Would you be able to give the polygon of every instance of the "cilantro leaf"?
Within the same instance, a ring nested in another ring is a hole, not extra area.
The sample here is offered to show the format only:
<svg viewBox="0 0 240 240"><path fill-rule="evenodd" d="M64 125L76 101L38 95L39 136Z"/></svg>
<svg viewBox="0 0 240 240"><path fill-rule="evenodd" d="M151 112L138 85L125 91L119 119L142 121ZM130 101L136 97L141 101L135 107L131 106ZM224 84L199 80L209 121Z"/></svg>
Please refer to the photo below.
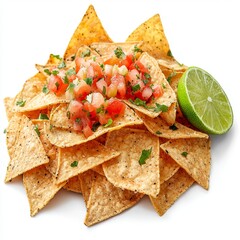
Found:
<svg viewBox="0 0 240 240"><path fill-rule="evenodd" d="M42 92L46 94L49 93L49 89L48 89L47 85L44 85L42 91Z"/></svg>
<svg viewBox="0 0 240 240"><path fill-rule="evenodd" d="M139 160L139 164L142 165L146 163L146 160L150 157L152 150L152 146L151 148L146 150L147 149L142 150L142 152Z"/></svg>
<svg viewBox="0 0 240 240"><path fill-rule="evenodd" d="M92 85L93 81L93 79L91 78L87 78L83 80L90 86Z"/></svg>
<svg viewBox="0 0 240 240"><path fill-rule="evenodd" d="M77 167L78 165L78 161L73 161L70 166L73 167Z"/></svg>
<svg viewBox="0 0 240 240"><path fill-rule="evenodd" d="M103 126L105 127L109 127L113 122L114 121L110 118L109 120L108 118L108 122Z"/></svg>
<svg viewBox="0 0 240 240"><path fill-rule="evenodd" d="M40 132L38 126L39 125L34 125L34 128L33 128L37 134L39 136L40 136Z"/></svg>
<svg viewBox="0 0 240 240"><path fill-rule="evenodd" d="M184 157L187 157L188 153L188 152L185 151L180 154Z"/></svg>
<svg viewBox="0 0 240 240"><path fill-rule="evenodd" d="M163 112L167 112L168 111L168 107L166 105L162 104L162 105L158 103L154 104L157 106L154 108L154 112L161 112L159 111Z"/></svg>
<svg viewBox="0 0 240 240"><path fill-rule="evenodd" d="M40 113L38 119L47 120L49 120L48 116L47 115L47 114Z"/></svg>
<svg viewBox="0 0 240 240"><path fill-rule="evenodd" d="M16 103L16 105L20 107L24 107L26 102L26 99L25 101L23 100L18 100Z"/></svg>
<svg viewBox="0 0 240 240"><path fill-rule="evenodd" d="M117 47L114 51L116 57L122 59L125 57L125 53L123 51L121 47Z"/></svg>
<svg viewBox="0 0 240 240"><path fill-rule="evenodd" d="M83 53L82 51L81 57L88 57L92 54L91 53L90 49L86 49Z"/></svg>

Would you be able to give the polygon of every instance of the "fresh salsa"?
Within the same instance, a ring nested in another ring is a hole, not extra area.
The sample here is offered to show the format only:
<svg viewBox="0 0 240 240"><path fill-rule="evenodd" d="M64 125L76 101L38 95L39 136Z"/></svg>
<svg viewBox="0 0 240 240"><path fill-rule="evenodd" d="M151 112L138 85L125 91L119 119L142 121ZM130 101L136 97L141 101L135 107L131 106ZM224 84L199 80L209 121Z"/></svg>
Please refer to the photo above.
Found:
<svg viewBox="0 0 240 240"><path fill-rule="evenodd" d="M121 47L117 47L110 57L91 57L89 50L74 59L70 67L66 67L66 63L62 61L58 66L47 68L44 71L48 76L47 90L59 96L65 94L66 98L70 101L68 108L67 115L70 121L72 121L74 130L81 132L88 138L100 126L109 127L117 117L123 115L126 106L123 100L126 100L147 103L151 102L153 99L158 98L163 94L163 90L162 86L154 85L148 68L142 64L139 58L141 51L135 47L133 52L129 53L124 53Z"/></svg>

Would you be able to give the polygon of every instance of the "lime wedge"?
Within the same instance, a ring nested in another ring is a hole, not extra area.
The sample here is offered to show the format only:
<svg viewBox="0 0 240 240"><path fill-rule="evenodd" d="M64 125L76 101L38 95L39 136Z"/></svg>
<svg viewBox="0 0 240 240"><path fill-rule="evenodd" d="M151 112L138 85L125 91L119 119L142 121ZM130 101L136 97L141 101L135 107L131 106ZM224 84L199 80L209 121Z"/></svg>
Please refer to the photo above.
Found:
<svg viewBox="0 0 240 240"><path fill-rule="evenodd" d="M204 70L197 67L188 68L179 81L177 95L179 104L181 109L183 113L191 123L192 125L196 127L200 130L209 134L222 134L227 132L231 128L233 121L233 112L230 103L226 94L222 88L219 84L209 73Z"/></svg>

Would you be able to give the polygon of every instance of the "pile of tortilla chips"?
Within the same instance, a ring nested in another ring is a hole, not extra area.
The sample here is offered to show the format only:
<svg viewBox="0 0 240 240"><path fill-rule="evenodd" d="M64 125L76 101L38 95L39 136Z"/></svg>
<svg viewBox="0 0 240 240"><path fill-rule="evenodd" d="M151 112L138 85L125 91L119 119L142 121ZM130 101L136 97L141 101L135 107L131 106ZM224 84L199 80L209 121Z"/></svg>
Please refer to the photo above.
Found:
<svg viewBox="0 0 240 240"><path fill-rule="evenodd" d="M41 71L26 81L21 91L13 98L5 97L5 105L9 124L6 130L6 141L10 158L4 182L9 182L21 174L23 177L23 182L28 198L31 216L37 214L55 195L62 188L82 194L86 205L86 212L85 225L90 226L120 213L138 203L144 195L148 195L154 208L159 215L163 215L178 198L195 182L207 190L209 186L210 164L210 141L209 136L193 128L181 113L178 105L176 96L178 80L187 68L174 59L171 52L161 23L160 16L156 14L133 31L124 43L113 43L98 18L93 6L89 6L87 11L72 37L65 52L63 59L56 55L51 54L47 64L56 64L60 59L67 62L84 49L89 48L93 55L103 57L120 45L125 52L137 45L143 50L142 61L149 61L151 74L158 84L161 84L165 91L163 96L156 100L159 105L163 103L168 107L167 111L154 112L125 100L127 107L124 115L116 119L112 125L106 128L100 126L93 135L87 138L83 135L74 131L66 116L68 101L64 96L58 96L44 91L46 84L46 77Z"/></svg>

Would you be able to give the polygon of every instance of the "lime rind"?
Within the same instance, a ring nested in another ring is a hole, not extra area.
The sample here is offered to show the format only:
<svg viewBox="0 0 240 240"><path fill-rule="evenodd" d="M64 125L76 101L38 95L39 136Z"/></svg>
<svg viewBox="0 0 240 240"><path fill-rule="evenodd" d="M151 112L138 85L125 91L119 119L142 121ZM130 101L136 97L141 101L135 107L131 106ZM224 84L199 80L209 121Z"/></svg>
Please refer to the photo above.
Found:
<svg viewBox="0 0 240 240"><path fill-rule="evenodd" d="M183 113L187 118L192 125L196 127L200 130L209 134L222 134L227 132L231 127L233 123L233 113L231 105L226 94L220 85L209 73L202 69L197 67L190 67L184 73L179 81L178 86L178 101L181 109Z"/></svg>

